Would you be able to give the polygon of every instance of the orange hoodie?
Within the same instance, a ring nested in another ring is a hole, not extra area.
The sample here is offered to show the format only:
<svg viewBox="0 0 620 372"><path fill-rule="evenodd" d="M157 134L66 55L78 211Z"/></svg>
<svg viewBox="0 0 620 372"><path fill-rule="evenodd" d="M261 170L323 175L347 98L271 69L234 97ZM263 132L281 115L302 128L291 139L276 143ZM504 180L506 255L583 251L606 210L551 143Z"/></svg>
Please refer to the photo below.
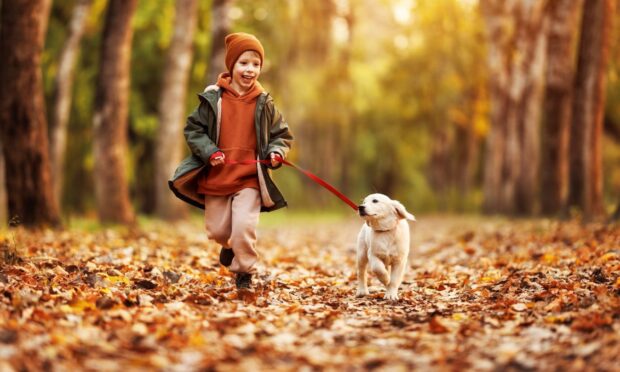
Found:
<svg viewBox="0 0 620 372"><path fill-rule="evenodd" d="M223 73L219 75L217 84L222 90L220 134L217 146L225 155L226 159L239 161L256 159L257 140L254 119L257 97L264 91L258 80L249 92L241 96L230 86L231 78L230 73ZM259 188L256 164L249 165L224 165L213 167L199 180L198 193L217 196L226 196L237 192L244 188Z"/></svg>

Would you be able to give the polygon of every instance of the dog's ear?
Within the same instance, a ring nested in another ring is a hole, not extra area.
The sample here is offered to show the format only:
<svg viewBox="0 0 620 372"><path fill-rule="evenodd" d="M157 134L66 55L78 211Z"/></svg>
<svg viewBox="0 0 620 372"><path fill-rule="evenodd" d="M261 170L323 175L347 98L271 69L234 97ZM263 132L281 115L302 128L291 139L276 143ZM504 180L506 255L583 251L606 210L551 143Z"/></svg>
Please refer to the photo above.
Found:
<svg viewBox="0 0 620 372"><path fill-rule="evenodd" d="M414 215L410 214L400 202L396 201L392 201L392 203L395 209L397 215L401 218L413 221L417 221Z"/></svg>

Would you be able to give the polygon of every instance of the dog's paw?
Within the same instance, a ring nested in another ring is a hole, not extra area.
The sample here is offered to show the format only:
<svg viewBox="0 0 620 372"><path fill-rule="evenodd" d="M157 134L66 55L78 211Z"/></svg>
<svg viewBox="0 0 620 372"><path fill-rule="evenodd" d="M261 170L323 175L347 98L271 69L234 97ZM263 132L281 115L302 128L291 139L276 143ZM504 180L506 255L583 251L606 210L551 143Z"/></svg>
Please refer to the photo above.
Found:
<svg viewBox="0 0 620 372"><path fill-rule="evenodd" d="M369 295L369 292L367 288L361 289L363 288L358 288L356 292L356 297L363 297Z"/></svg>
<svg viewBox="0 0 620 372"><path fill-rule="evenodd" d="M398 294L395 292L386 292L384 296L384 300L385 299L389 301L396 302L399 300Z"/></svg>

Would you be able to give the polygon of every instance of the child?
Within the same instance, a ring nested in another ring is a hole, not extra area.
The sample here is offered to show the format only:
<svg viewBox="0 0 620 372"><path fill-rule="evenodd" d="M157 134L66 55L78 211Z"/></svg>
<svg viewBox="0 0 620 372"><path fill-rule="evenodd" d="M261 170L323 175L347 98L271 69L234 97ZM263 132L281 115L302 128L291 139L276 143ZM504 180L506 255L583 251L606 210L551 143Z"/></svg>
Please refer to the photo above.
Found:
<svg viewBox="0 0 620 372"><path fill-rule="evenodd" d="M286 206L286 201L272 180L269 168L275 169L280 167L290 148L293 138L287 124L275 106L272 98L262 87L258 81L264 61L264 50L260 42L255 36L245 33L234 33L225 37L226 51L225 63L228 71L219 75L216 85L209 86L199 95L200 103L196 110L188 117L184 131L186 140L192 154L181 163L168 185L176 196L189 203L205 209L205 225L208 237L222 245L220 253L220 263L236 273L236 288L250 288L258 257L255 247L259 212L273 210ZM268 164L226 164L227 161L243 161L269 159Z"/></svg>

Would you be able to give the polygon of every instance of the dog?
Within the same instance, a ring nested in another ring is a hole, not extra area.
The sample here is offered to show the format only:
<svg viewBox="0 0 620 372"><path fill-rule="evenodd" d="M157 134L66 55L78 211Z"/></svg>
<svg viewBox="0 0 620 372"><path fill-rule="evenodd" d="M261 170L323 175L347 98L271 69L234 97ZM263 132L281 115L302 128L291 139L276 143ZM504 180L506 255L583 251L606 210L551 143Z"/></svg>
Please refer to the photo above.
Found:
<svg viewBox="0 0 620 372"><path fill-rule="evenodd" d="M368 295L366 268L370 265L370 270L386 288L385 299L392 301L398 301L398 289L403 279L409 254L410 234L407 220L416 221L415 216L409 213L401 203L382 194L371 194L364 199L362 204L358 205L358 213L365 221L359 233L357 241L357 265L358 285L356 296L361 297Z"/></svg>

